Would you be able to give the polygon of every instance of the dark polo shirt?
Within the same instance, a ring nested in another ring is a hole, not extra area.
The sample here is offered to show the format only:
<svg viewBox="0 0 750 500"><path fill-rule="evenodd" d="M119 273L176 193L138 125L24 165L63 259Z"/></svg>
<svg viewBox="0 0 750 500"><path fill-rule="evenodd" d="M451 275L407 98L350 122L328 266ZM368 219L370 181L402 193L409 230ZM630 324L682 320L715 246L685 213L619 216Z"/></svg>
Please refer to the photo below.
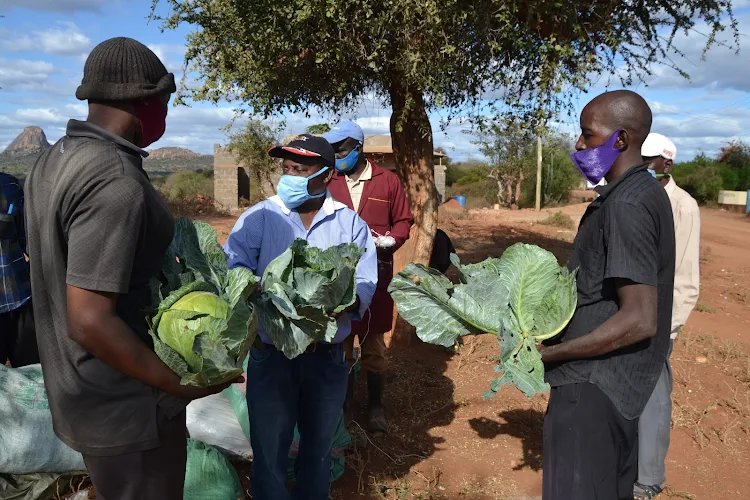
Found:
<svg viewBox="0 0 750 500"><path fill-rule="evenodd" d="M68 337L66 285L91 290L119 294L117 312L143 342L152 347L144 310L150 303L149 280L160 272L164 254L173 236L173 218L153 187L142 167L142 157L148 154L134 145L90 123L70 120L66 135L38 159L25 184L28 242L38 344L55 431L59 437L73 449L89 455L111 456L159 447L155 407L159 404L170 417L183 411L186 403L118 372L92 355Z"/></svg>
<svg viewBox="0 0 750 500"><path fill-rule="evenodd" d="M574 316L562 335L548 343L565 342L591 333L619 310L615 279L620 278L647 285L657 287L657 333L655 337L597 358L576 360L546 366L546 380L553 386L584 382L593 383L605 393L625 418L632 419L640 416L656 384L669 351L675 259L675 238L671 207L665 189L646 172L646 165L632 168L611 183L596 188L599 196L591 203L581 221L568 265L570 270L577 269L578 304Z"/></svg>

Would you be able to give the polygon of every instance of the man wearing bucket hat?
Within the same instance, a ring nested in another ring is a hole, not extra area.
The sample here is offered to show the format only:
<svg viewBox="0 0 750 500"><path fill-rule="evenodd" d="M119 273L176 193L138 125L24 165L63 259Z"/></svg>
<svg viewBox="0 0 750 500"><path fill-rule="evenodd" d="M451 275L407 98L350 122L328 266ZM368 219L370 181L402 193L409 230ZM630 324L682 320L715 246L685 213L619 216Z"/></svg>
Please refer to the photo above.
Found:
<svg viewBox="0 0 750 500"><path fill-rule="evenodd" d="M642 145L641 152L644 161L649 162L648 172L661 183L666 191L671 205L675 232L675 274L670 338L673 342L695 306L699 296L700 211L697 202L684 190L677 186L671 174L676 156L676 148L673 142L662 134L650 133ZM634 490L635 500L645 500L653 498L662 491L666 478L665 460L670 441L672 376L669 356L665 362L655 388L639 420L638 478Z"/></svg>
<svg viewBox="0 0 750 500"><path fill-rule="evenodd" d="M312 246L324 249L344 243L353 243L366 250L356 268L357 302L338 318L338 331L331 343L315 343L304 353L291 360L275 348L270 337L259 327L260 345L252 346L247 367L247 396L251 443L254 455L251 470L252 497L259 500L281 500L290 499L327 500L330 486L330 467L331 445L339 421L346 391L348 368L342 343L352 331L352 320L360 320L370 305L377 283L377 256L368 226L357 214L333 198L328 191L335 163L334 149L324 138L309 135L299 135L287 145L273 148L268 154L284 160L276 196L250 207L237 221L224 247L231 268L242 266L261 277L270 262L287 250L296 237L304 239ZM296 423L300 434L299 449L295 464L296 483L290 494L287 490L287 462Z"/></svg>
<svg viewBox="0 0 750 500"><path fill-rule="evenodd" d="M392 329L394 312L394 303L387 289L393 277L393 254L407 241L414 220L409 208L409 204L398 176L369 160L363 154L364 134L360 126L351 121L344 121L337 124L324 136L333 146L336 153L336 173L330 185L331 195L361 216L371 229L378 253L378 287L369 310L361 320L352 325L352 335L346 341L347 356L353 364L354 336L359 337L361 366L367 375L368 401L368 429L372 432L387 432L387 424L382 400L387 366L384 334ZM356 370L352 370L349 380L345 409L349 420L353 404L353 394Z"/></svg>
<svg viewBox="0 0 750 500"><path fill-rule="evenodd" d="M149 281L160 272L165 251L171 242L174 224L172 216L142 168L143 149L159 139L165 132L168 100L175 89L174 77L150 49L131 38L112 38L94 48L85 62L83 79L75 95L89 104L87 121L70 120L65 135L38 159L26 182L26 216L34 312L40 356L55 432L67 445L81 453L100 500L182 500L186 461L185 407L189 401L221 390L225 387L201 389L180 385L180 379L154 354L144 311L151 303Z"/></svg>

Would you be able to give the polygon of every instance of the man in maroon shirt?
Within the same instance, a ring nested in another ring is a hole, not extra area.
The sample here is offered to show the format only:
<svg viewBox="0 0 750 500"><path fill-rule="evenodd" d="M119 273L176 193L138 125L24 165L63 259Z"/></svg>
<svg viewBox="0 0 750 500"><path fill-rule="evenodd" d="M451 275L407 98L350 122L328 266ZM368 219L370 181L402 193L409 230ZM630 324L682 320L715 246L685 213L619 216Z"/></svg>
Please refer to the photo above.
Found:
<svg viewBox="0 0 750 500"><path fill-rule="evenodd" d="M358 336L361 348L361 367L367 374L368 396L368 427L371 432L387 432L387 426L382 399L385 378L384 373L387 367L384 334L392 329L394 305L387 288L393 277L393 253L404 244L409 237L410 229L414 221L408 202L398 177L393 173L366 159L363 154L364 136L362 129L355 122L347 121L336 125L324 137L333 145L336 155L336 173L328 188L333 197L359 214L371 230L378 251L378 285L369 310L360 322L352 322L352 333L345 342L348 359L353 362L354 335ZM345 409L348 421L352 406L354 375L352 370L350 374Z"/></svg>

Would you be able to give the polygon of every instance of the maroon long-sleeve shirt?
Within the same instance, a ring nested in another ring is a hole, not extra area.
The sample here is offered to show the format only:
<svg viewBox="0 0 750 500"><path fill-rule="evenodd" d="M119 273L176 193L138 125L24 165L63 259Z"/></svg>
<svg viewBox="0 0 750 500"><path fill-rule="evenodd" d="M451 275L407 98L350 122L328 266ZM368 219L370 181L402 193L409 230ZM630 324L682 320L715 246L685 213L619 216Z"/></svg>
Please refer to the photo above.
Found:
<svg viewBox="0 0 750 500"><path fill-rule="evenodd" d="M409 203L398 176L370 161L372 172L372 178L365 181L361 198L357 212L372 230L381 235L387 234L395 239L396 245L388 250L378 250L379 267L378 284L370 309L361 322L352 323L352 334L363 335L367 333L380 334L390 331L392 327L394 307L393 302L387 289L393 277L393 253L405 243L408 238L414 219L409 208ZM333 197L353 210L353 204L347 184L345 174L336 173L328 188Z"/></svg>

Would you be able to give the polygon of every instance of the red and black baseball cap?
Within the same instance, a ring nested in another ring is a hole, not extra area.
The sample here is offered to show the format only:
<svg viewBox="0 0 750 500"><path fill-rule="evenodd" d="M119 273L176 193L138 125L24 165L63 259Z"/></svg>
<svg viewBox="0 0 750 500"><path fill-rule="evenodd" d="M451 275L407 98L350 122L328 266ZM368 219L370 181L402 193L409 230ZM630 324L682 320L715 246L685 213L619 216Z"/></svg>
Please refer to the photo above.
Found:
<svg viewBox="0 0 750 500"><path fill-rule="evenodd" d="M297 159L302 158L318 162L325 166L332 167L335 165L335 155L333 147L327 140L322 137L306 134L302 134L293 138L287 145L274 147L269 150L269 156L277 158L290 158Z"/></svg>

